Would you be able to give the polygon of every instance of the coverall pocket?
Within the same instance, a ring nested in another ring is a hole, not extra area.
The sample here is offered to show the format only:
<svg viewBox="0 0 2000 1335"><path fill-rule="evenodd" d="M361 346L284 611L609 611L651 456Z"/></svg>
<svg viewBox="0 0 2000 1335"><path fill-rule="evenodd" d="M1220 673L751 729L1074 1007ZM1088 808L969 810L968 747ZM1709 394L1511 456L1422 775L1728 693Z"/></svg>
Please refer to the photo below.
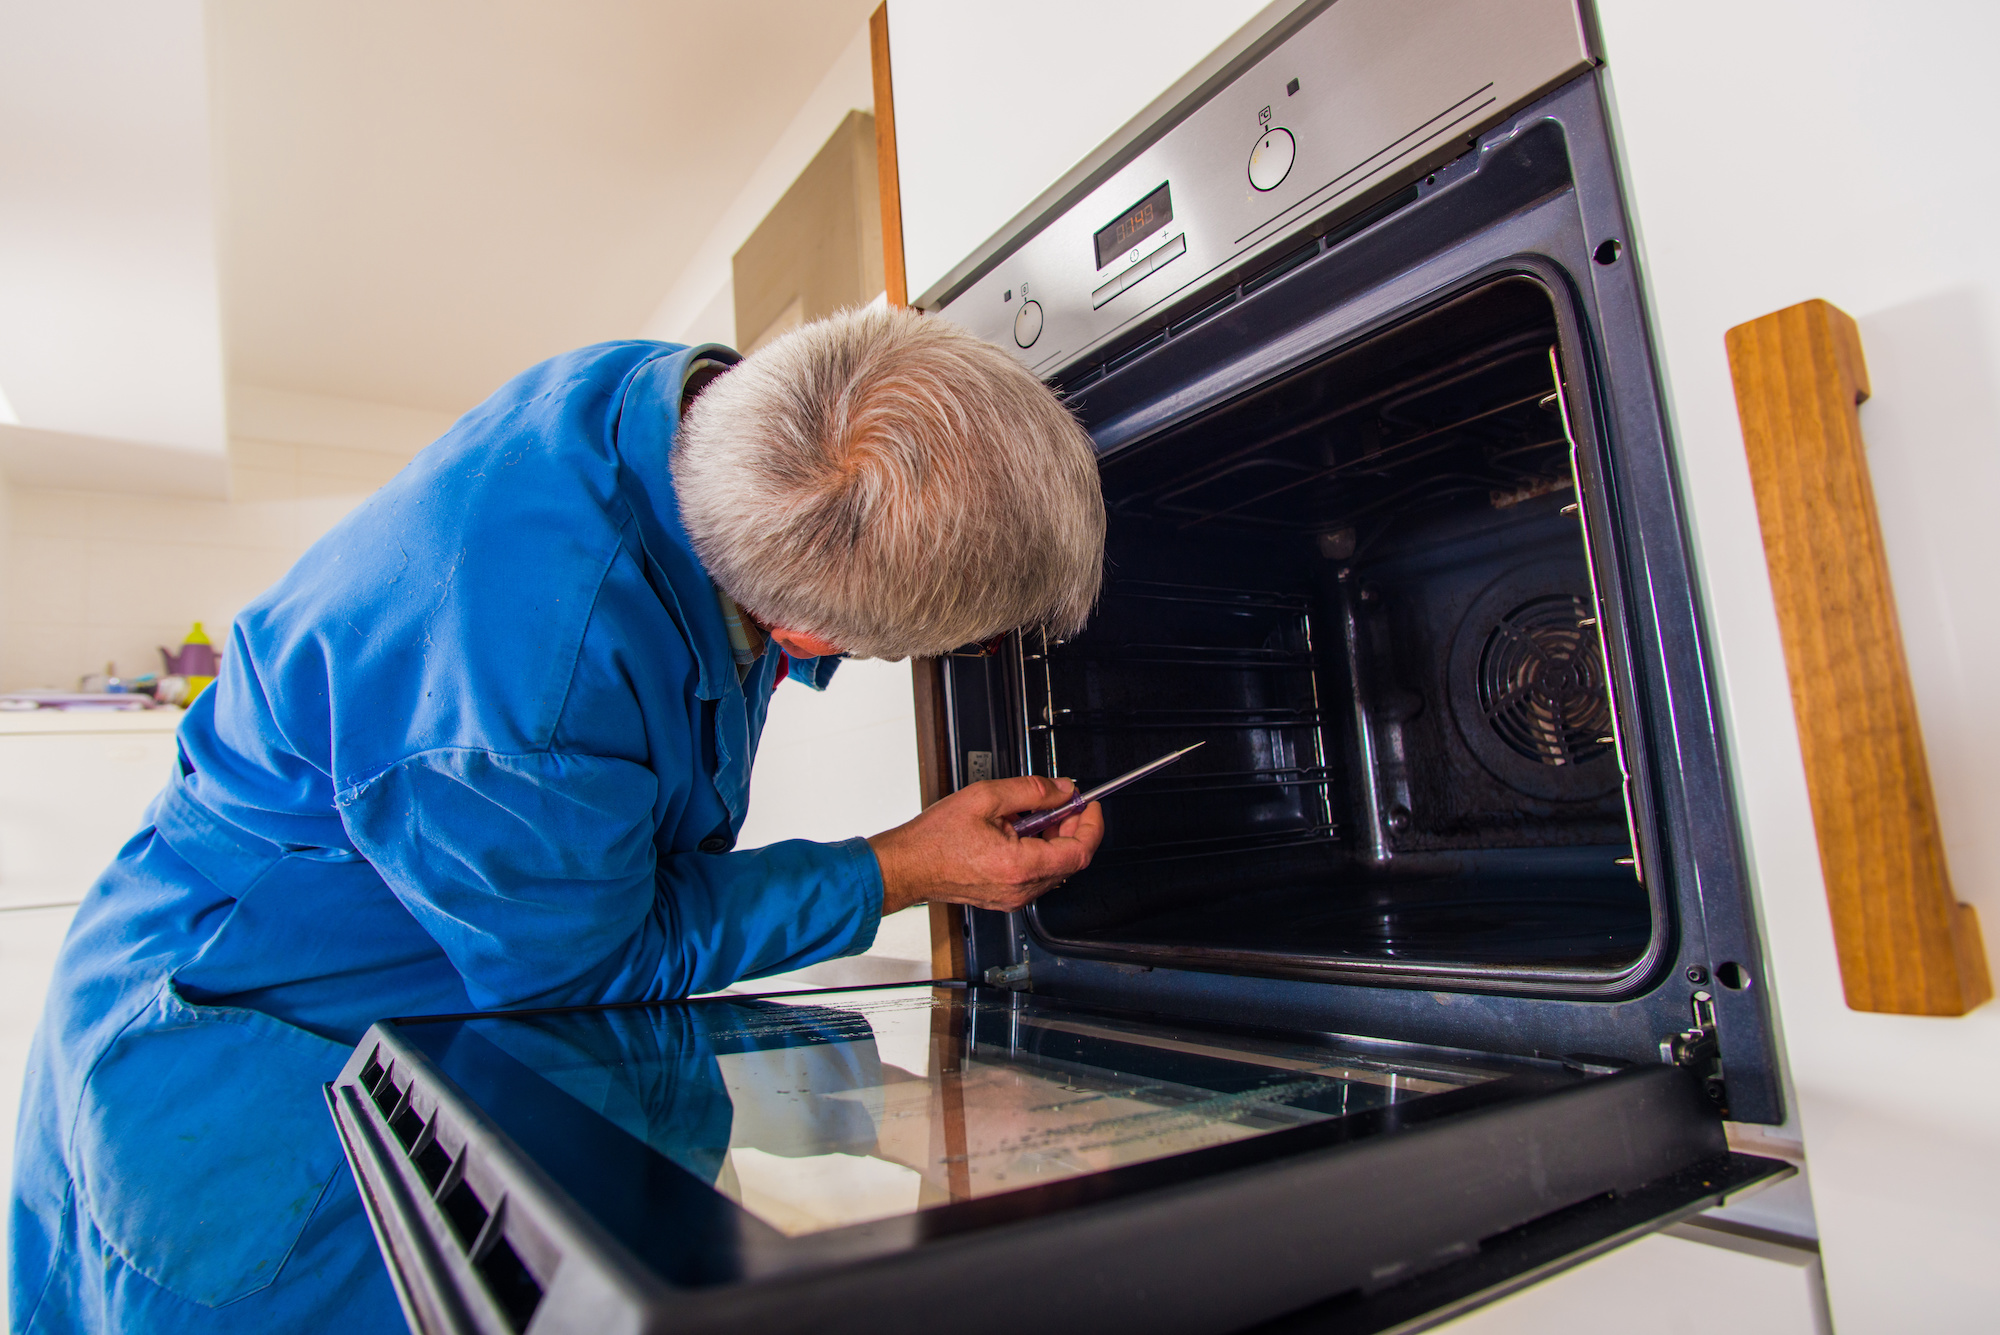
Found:
<svg viewBox="0 0 2000 1335"><path fill-rule="evenodd" d="M167 981L151 1004L107 1046L84 1083L71 1149L81 1193L97 1230L132 1268L182 1299L216 1308L273 1283L343 1159L321 1092L348 1056L345 1048L257 1011L191 1004Z"/></svg>

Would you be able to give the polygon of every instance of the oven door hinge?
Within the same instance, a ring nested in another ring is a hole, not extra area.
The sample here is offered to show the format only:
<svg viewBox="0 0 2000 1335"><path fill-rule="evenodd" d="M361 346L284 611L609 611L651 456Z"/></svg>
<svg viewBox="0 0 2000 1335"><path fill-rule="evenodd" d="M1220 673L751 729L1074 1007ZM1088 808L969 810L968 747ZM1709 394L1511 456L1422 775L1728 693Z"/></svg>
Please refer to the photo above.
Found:
<svg viewBox="0 0 2000 1335"><path fill-rule="evenodd" d="M1701 1077L1705 1095L1722 1115L1728 1116L1727 1090L1723 1078L1718 1035L1711 992L1703 990L1694 993L1691 999L1693 1027L1662 1040L1659 1046L1663 1063L1692 1069Z"/></svg>
<svg viewBox="0 0 2000 1335"><path fill-rule="evenodd" d="M1013 989L1024 989L1031 985L1031 962L1024 961L1018 964L1010 966L992 966L984 971L983 979L988 985Z"/></svg>

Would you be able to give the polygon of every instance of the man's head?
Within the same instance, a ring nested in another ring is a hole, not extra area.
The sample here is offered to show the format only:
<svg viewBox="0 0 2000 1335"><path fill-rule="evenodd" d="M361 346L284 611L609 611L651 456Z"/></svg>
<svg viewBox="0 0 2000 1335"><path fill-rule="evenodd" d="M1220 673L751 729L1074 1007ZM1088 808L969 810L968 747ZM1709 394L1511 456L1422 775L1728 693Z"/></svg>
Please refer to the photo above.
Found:
<svg viewBox="0 0 2000 1335"><path fill-rule="evenodd" d="M671 460L685 526L703 563L724 591L763 622L867 658L930 655L1031 624L1065 635L1081 627L1100 588L1105 517L1090 440L1044 385L1003 352L938 318L879 308L846 312L797 330L756 353L702 392L683 426Z"/></svg>

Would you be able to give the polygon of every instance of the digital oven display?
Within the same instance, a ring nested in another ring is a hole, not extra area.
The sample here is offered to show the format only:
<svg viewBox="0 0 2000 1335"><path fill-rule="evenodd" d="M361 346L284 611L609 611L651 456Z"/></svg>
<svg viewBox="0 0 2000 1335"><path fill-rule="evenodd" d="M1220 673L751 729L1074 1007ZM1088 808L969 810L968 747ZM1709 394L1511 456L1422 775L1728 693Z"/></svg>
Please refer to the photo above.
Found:
<svg viewBox="0 0 2000 1335"><path fill-rule="evenodd" d="M1168 182L1163 184L1111 223L1094 234L1097 268L1102 269L1135 241L1171 221L1173 214Z"/></svg>

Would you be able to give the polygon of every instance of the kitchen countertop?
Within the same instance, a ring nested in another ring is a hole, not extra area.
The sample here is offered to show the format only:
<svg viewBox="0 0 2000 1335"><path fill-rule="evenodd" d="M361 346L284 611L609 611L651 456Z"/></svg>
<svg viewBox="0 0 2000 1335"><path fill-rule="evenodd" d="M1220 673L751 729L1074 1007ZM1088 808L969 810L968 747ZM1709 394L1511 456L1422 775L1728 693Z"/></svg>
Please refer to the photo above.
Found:
<svg viewBox="0 0 2000 1335"><path fill-rule="evenodd" d="M122 711L64 710L0 711L0 735L96 734L101 733L170 733L176 730L185 711L176 706L165 706L147 710Z"/></svg>

